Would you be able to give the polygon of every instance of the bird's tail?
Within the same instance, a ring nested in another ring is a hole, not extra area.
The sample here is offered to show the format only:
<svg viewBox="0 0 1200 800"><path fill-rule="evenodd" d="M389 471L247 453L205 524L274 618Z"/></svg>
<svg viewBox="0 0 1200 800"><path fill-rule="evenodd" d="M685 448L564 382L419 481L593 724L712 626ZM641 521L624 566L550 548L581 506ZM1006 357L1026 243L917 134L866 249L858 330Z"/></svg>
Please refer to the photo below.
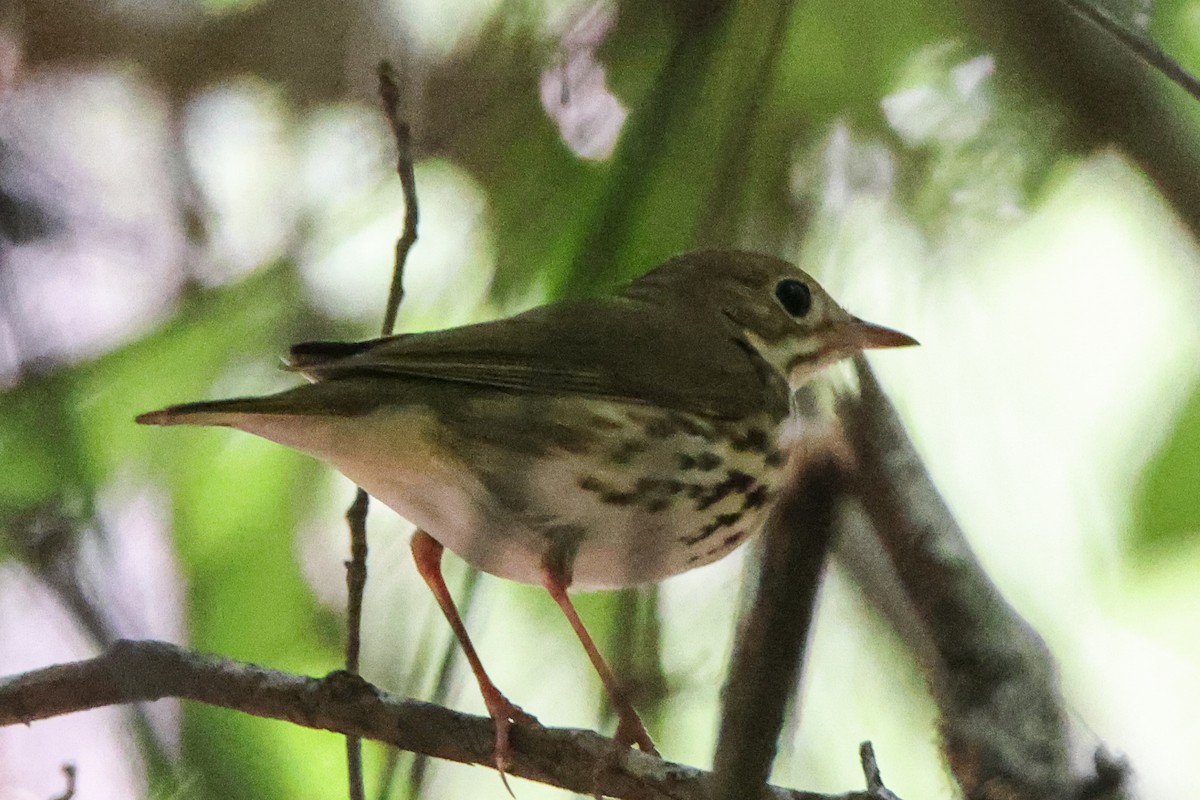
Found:
<svg viewBox="0 0 1200 800"><path fill-rule="evenodd" d="M352 417L368 414L383 405L402 405L409 400L410 393L405 382L386 379L365 377L352 380L334 380L302 385L273 395L198 402L175 405L140 415L135 419L138 423L148 425L185 425L224 426L249 429L248 425L256 427L263 417Z"/></svg>
<svg viewBox="0 0 1200 800"><path fill-rule="evenodd" d="M280 402L281 394L264 397L250 397L211 401L205 401L174 405L158 410L142 414L136 417L136 422L145 425L161 425L234 426L236 417L249 414L253 415L287 413L294 414L295 410Z"/></svg>

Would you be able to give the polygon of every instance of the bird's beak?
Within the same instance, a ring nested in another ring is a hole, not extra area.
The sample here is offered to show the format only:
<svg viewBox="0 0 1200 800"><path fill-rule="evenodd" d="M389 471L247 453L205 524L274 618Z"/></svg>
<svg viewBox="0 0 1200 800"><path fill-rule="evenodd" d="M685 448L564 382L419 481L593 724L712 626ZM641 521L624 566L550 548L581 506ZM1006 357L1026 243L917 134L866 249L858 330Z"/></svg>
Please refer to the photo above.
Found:
<svg viewBox="0 0 1200 800"><path fill-rule="evenodd" d="M920 345L917 340L908 335L893 329L867 322L854 316L844 327L844 335L849 346L856 350L892 348Z"/></svg>
<svg viewBox="0 0 1200 800"><path fill-rule="evenodd" d="M866 349L876 349L912 346L919 344L914 338L893 329L867 322L847 314L848 319L838 321L820 335L820 349L815 352L800 352L788 363L786 373L793 388L799 386L821 368L841 359L855 355Z"/></svg>

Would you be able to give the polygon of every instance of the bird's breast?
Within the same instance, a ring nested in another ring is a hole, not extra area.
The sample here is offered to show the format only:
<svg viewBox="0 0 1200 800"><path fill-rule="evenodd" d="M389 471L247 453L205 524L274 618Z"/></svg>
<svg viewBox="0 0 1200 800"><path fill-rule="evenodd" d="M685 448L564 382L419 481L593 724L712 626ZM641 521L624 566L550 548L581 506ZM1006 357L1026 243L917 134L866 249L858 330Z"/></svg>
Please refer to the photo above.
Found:
<svg viewBox="0 0 1200 800"><path fill-rule="evenodd" d="M482 570L514 580L538 584L546 567L569 573L576 587L616 588L654 581L715 561L732 551L762 526L779 482L783 458L777 439L778 418L766 411L733 422L652 406L588 398L562 397L550 399L522 398L522 408L505 407L503 402L479 401L472 406L470 422L452 423L471 486L484 487L486 496L477 503L486 529L463 538L448 530L442 542Z"/></svg>
<svg viewBox="0 0 1200 800"><path fill-rule="evenodd" d="M572 562L575 583L582 587L613 588L655 581L722 559L762 527L778 485L784 458L777 445L777 420L765 413L737 421L716 421L697 415L651 408L609 408L602 416L614 426L595 460L564 458L556 467L563 496L568 488L575 492L575 510L588 534L581 542Z"/></svg>
<svg viewBox="0 0 1200 800"><path fill-rule="evenodd" d="M407 412L372 424L375 435L331 460L357 483L479 569L511 580L539 584L547 567L569 574L577 588L616 588L654 581L715 561L731 552L762 526L779 483L783 457L777 442L779 420L766 411L734 422L645 405L578 397L540 397L481 393L450 411Z"/></svg>

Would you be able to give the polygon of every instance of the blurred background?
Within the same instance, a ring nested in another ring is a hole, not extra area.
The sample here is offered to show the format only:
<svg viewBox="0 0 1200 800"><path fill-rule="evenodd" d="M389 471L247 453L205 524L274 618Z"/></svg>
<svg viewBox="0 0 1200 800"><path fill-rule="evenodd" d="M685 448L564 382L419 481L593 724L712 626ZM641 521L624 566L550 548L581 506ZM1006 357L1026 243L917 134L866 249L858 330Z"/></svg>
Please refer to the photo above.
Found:
<svg viewBox="0 0 1200 800"><path fill-rule="evenodd" d="M278 358L294 340L374 336L381 318L403 208L390 133L375 98L375 65L386 56L398 66L416 144L421 238L410 260L399 329L413 331L493 318L560 296L595 292L693 246L734 245L776 253L810 270L855 314L914 334L925 346L873 358L929 467L993 578L1056 654L1082 760L1100 743L1129 758L1142 797L1185 798L1200 734L1200 106L1090 25L1054 4L1029 0L812 0L808 2L437 0L9 0L0 14L0 675L90 656L116 637L155 637L285 670L321 675L342 664L347 481L311 459L233 431L139 429L132 416L171 402L270 391L291 384ZM62 764L77 765L81 797L316 798L344 792L344 742L338 736L168 700L141 709L104 709L0 731L0 798L48 798L63 792ZM835 563L823 588L811 659L773 777L780 784L833 793L861 787L856 745L872 739L889 786L909 799L955 796L939 760L934 710L908 649ZM583 595L580 611L628 681L666 758L710 766L722 683L752 547L642 593ZM543 591L471 575L451 556L447 573L496 684L546 724L611 728L595 677L565 622ZM406 523L373 504L363 674L391 691L482 713L477 689L408 555ZM503 797L494 771L411 759L367 746L368 797ZM1200 69L1200 1L1095 0L1124 25L1151 37L1193 70ZM516 780L521 800L566 793Z"/></svg>

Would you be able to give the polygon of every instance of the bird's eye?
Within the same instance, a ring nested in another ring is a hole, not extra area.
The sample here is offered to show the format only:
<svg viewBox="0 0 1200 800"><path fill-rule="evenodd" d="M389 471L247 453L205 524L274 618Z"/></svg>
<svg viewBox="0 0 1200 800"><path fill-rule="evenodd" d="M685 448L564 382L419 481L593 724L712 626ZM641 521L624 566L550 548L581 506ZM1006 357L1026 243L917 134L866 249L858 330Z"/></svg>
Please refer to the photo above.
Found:
<svg viewBox="0 0 1200 800"><path fill-rule="evenodd" d="M812 306L812 298L811 291L808 285L802 281L792 278L786 278L778 282L775 289L775 295L785 310L794 317L800 318L805 316L810 310Z"/></svg>

